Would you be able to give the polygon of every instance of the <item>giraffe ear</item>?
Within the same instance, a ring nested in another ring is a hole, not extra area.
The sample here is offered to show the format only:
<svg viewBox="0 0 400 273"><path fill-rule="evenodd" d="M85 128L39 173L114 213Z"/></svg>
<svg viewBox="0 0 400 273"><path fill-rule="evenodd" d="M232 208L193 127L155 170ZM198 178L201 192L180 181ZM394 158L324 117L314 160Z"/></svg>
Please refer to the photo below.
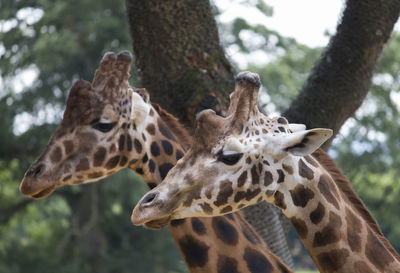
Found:
<svg viewBox="0 0 400 273"><path fill-rule="evenodd" d="M288 126L290 130L292 133L301 131L305 131L306 130L306 126L304 124L294 123L289 123Z"/></svg>
<svg viewBox="0 0 400 273"><path fill-rule="evenodd" d="M298 131L291 134L288 134L282 139L283 143L283 150L297 156L303 156L308 155L312 153L316 150L327 140L332 136L333 132L331 129L316 128L316 129L307 130L303 131Z"/></svg>
<svg viewBox="0 0 400 273"><path fill-rule="evenodd" d="M150 111L150 105L144 101L143 97L139 94L136 92L132 92L132 98L131 119L134 120L134 121L137 126L146 118Z"/></svg>

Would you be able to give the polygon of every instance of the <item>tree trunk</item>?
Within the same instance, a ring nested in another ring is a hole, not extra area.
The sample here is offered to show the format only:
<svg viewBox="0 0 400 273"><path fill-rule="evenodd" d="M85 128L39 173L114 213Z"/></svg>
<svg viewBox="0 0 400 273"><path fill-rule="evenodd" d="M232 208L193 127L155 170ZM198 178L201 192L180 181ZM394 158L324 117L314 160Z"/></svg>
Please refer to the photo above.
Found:
<svg viewBox="0 0 400 273"><path fill-rule="evenodd" d="M292 257L289 250L286 239L286 232L281 223L281 216L282 212L272 204L266 202L262 202L252 206L243 208L242 210L247 221L256 229L258 233L265 241L269 248L274 250L273 253L280 257L283 262L290 268L294 268L293 258Z"/></svg>
<svg viewBox="0 0 400 273"><path fill-rule="evenodd" d="M169 0L161 1L151 0L147 1L133 0L126 0L127 10L137 69L137 75L141 81L142 86L148 89L151 95L151 100L159 103L166 109L178 117L188 128L193 128L195 113L201 110L210 108L219 113L223 113L229 102L229 95L234 89L234 72L232 67L225 57L224 52L220 45L218 31L209 0ZM285 237L281 236L282 228L279 221L268 222L265 217L276 215L276 211L268 207L263 211L265 216L259 219L255 228L273 252L288 262L289 253ZM255 219L250 216L261 212L257 207L250 207L247 214L255 224Z"/></svg>
<svg viewBox="0 0 400 273"><path fill-rule="evenodd" d="M134 50L138 77L142 85L151 92L152 101L160 103L167 110L175 115L188 126L192 128L194 114L200 110L210 108L221 112L221 106L227 106L229 92L233 91L234 84L233 80L234 74L232 67L225 57L224 52L220 45L217 27L212 12L209 1L205 0L167 0L163 1L153 0L146 1L136 0L127 0L126 4ZM216 95L223 104L217 107L218 102L213 95Z"/></svg>
<svg viewBox="0 0 400 273"><path fill-rule="evenodd" d="M290 122L303 123L309 128L324 127L334 129L334 137L348 118L354 114L366 96L369 89L374 68L378 57L382 50L383 46L387 41L399 16L400 0L387 0L383 1L371 0L348 0L341 21L337 27L337 32L331 39L328 45L314 66L306 82L298 96L283 114ZM325 149L331 144L328 143Z"/></svg>
<svg viewBox="0 0 400 273"><path fill-rule="evenodd" d="M87 262L91 266L92 272L101 272L102 264L99 263L99 258L100 256L102 261L106 260L107 244L106 237L100 227L99 218L99 183L93 183L90 187L86 186L82 186L82 192L78 194L69 194L66 192L63 194L71 208L72 216L71 214L72 231L69 240L66 244L71 243L78 245L82 255Z"/></svg>

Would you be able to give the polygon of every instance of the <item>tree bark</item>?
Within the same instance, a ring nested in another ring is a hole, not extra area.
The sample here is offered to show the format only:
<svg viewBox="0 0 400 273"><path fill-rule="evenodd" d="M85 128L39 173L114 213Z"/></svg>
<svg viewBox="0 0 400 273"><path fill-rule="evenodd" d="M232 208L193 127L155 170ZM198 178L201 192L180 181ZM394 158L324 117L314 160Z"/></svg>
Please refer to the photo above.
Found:
<svg viewBox="0 0 400 273"><path fill-rule="evenodd" d="M348 0L340 22L337 27L337 32L331 39L328 45L314 66L305 84L297 97L283 114L290 122L303 123L309 128L325 127L333 129L335 136L348 118L352 116L359 107L366 96L369 89L376 62L384 44L388 41L400 11L400 0L378 0ZM330 142L324 148L329 147Z"/></svg>
<svg viewBox="0 0 400 273"><path fill-rule="evenodd" d="M210 108L219 112L227 105L229 92L233 91L234 84L233 80L234 74L232 67L225 57L224 52L220 45L218 31L209 1L205 0L167 0L163 1L153 0L146 1L134 0L126 0L126 4L131 35L133 39L133 46L138 77L141 83L151 94L152 101L159 103L171 113L175 115L186 125L191 127L194 119L194 114L200 110Z"/></svg>
<svg viewBox="0 0 400 273"><path fill-rule="evenodd" d="M151 0L147 1L133 0L126 0L126 4L132 39L138 76L143 87L149 90L152 101L157 102L164 108L175 115L189 128L193 128L195 113L204 109L210 108L221 114L226 109L229 102L229 94L234 90L234 79L235 73L231 65L226 58L223 50L220 45L218 31L209 0L169 0L163 1ZM263 210L265 217L272 217L271 221L266 221L265 218L257 219L256 230L274 253L282 258L282 260L290 262L288 248L285 236L282 236L282 228L275 210L268 207ZM256 224L255 218L250 215L259 214L260 210L256 207L249 207L247 215Z"/></svg>
<svg viewBox="0 0 400 273"><path fill-rule="evenodd" d="M289 267L293 269L294 265L293 259L290 253L288 245L286 239L286 235L287 231L283 228L280 215L283 213L280 210L270 203L263 202L252 206L243 208L242 210L244 214L246 220L256 229L258 233L264 240L268 246L276 255L280 257L283 262Z"/></svg>
<svg viewBox="0 0 400 273"><path fill-rule="evenodd" d="M90 187L86 186L82 186L82 192L77 194L71 194L65 191L63 194L71 208L72 214L71 216L72 230L69 243L76 244L79 248L82 255L89 265L91 266L92 272L100 272L102 265L99 261L100 256L102 261L107 260L107 242L106 237L100 227L99 210L99 192L98 190L100 185L98 183L94 183Z"/></svg>

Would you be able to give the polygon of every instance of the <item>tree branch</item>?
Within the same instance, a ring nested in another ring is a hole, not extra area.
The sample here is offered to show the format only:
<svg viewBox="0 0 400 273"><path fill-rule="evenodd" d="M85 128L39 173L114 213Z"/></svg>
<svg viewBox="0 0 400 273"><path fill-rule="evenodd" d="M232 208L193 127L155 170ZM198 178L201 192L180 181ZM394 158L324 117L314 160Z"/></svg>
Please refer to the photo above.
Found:
<svg viewBox="0 0 400 273"><path fill-rule="evenodd" d="M13 215L23 209L33 201L35 200L31 199L25 198L27 199L23 199L22 201L7 208L1 208L0 211L0 224L2 224L2 225L7 223Z"/></svg>
<svg viewBox="0 0 400 273"><path fill-rule="evenodd" d="M335 136L345 121L349 118L362 103L369 89L374 68L378 57L382 50L383 46L388 40L399 15L400 9L400 1L396 0L381 1L371 0L360 1L356 0L348 0L340 23L337 28L337 32L331 39L329 44L313 68L306 82L298 96L283 114L291 122L303 123L310 128L323 127L332 128Z"/></svg>

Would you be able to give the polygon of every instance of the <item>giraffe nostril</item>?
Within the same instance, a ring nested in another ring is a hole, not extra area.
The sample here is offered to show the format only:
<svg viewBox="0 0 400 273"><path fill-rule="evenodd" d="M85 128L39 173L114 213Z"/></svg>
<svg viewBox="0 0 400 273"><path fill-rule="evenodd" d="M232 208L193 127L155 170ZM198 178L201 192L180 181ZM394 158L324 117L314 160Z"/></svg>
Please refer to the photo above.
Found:
<svg viewBox="0 0 400 273"><path fill-rule="evenodd" d="M142 201L139 203L142 205L146 205L150 204L155 200L158 195L158 193L151 193L147 194L147 195L143 197Z"/></svg>
<svg viewBox="0 0 400 273"><path fill-rule="evenodd" d="M41 172L42 174L43 168L44 170L44 165L42 164L39 165L33 168L30 168L28 172L27 171L26 176L31 177L37 177Z"/></svg>

